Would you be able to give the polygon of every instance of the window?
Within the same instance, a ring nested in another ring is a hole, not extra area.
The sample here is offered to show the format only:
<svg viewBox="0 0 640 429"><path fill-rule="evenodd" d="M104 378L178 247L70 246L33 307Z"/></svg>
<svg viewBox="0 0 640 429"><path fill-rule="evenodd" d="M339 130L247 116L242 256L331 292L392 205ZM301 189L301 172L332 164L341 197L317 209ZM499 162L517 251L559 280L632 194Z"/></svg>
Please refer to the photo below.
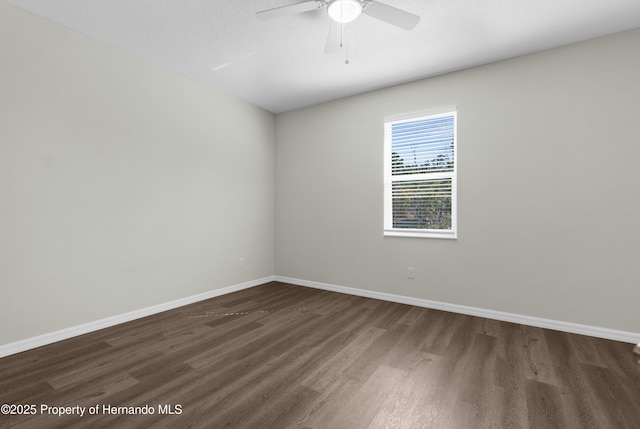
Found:
<svg viewBox="0 0 640 429"><path fill-rule="evenodd" d="M395 236L457 238L456 222L456 109L447 109L436 112L422 112L385 118L384 129L385 162L384 169L384 235Z"/></svg>

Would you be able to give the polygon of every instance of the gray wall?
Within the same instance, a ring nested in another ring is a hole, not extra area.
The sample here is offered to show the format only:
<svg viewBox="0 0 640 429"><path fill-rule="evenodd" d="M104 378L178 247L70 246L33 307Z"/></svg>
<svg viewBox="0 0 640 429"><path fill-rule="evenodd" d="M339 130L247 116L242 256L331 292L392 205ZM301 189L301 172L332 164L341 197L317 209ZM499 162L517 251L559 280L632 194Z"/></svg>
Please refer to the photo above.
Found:
<svg viewBox="0 0 640 429"><path fill-rule="evenodd" d="M264 111L0 2L0 305L0 345L235 284L277 275L640 333L640 319L634 314L640 298L640 237L637 159L640 155L640 31L634 31L345 99L276 116ZM382 121L384 116L451 105L459 106L459 240L382 237ZM416 280L405 279L408 266L416 268Z"/></svg>
<svg viewBox="0 0 640 429"><path fill-rule="evenodd" d="M275 120L273 115L18 9L0 1L0 273L0 345L235 284L273 275L274 171ZM240 257L246 258L246 267L239 269Z"/></svg>
<svg viewBox="0 0 640 429"><path fill-rule="evenodd" d="M640 301L640 199L637 192L640 181L640 31L638 30L377 91L276 116L276 275L620 330L640 332L637 306ZM452 105L458 107L458 240L383 237L383 116ZM416 280L407 280L407 267L415 267Z"/></svg>

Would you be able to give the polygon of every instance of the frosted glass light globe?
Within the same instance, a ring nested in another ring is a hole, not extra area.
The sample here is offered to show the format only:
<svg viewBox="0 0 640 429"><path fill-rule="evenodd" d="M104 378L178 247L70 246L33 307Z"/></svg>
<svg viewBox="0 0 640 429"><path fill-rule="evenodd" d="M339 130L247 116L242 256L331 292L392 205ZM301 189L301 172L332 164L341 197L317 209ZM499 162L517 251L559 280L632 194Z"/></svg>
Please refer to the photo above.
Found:
<svg viewBox="0 0 640 429"><path fill-rule="evenodd" d="M354 21L362 12L362 5L360 1L356 0L332 0L327 7L327 12L332 19L340 23L348 23Z"/></svg>

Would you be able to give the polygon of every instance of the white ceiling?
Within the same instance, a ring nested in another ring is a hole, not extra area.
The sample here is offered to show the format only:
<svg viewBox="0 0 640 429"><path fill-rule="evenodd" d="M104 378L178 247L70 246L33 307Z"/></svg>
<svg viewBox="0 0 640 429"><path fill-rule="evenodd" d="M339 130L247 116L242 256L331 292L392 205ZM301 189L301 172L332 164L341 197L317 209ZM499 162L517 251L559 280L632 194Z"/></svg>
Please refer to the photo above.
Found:
<svg viewBox="0 0 640 429"><path fill-rule="evenodd" d="M634 28L640 28L640 0L380 0L384 3L422 16L419 26L408 32L364 15L349 25L349 64L345 65L345 53L324 54L324 47L330 21L324 9L265 21L256 18L255 11L296 3L301 0L5 0L53 21L234 95L272 112L277 113L375 89L491 62Z"/></svg>

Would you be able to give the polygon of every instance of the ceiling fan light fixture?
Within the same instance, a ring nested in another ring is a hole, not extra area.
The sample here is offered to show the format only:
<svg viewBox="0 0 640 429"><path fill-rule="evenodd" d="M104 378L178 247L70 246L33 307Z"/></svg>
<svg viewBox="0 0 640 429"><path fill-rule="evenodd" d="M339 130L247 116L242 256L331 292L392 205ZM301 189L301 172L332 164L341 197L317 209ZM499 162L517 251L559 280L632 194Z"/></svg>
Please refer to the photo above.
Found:
<svg viewBox="0 0 640 429"><path fill-rule="evenodd" d="M349 23L356 19L363 11L362 3L358 0L333 0L328 3L327 9L328 15L335 21L342 23Z"/></svg>

